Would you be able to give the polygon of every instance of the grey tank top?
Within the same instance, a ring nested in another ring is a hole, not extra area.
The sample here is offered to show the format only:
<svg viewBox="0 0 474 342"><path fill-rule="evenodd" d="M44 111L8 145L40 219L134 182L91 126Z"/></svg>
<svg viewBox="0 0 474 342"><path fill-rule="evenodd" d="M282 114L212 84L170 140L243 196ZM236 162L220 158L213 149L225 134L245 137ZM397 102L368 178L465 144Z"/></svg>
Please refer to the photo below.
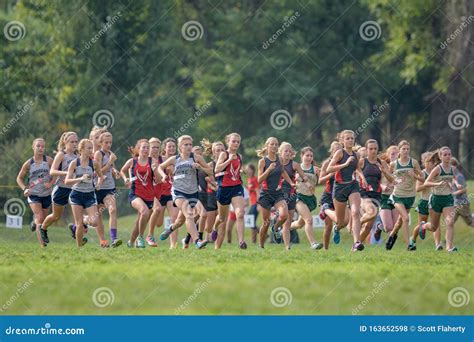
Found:
<svg viewBox="0 0 474 342"><path fill-rule="evenodd" d="M172 191L176 190L188 194L193 194L198 192L198 187L197 170L191 166L194 162L194 157L192 153L187 161L178 156L176 157L175 170L173 180Z"/></svg>
<svg viewBox="0 0 474 342"><path fill-rule="evenodd" d="M77 163L76 168L74 172L74 178L80 178L85 174L89 175L89 181L82 181L73 185L72 189L76 191L86 193L94 191L94 181L93 183L94 175L93 162L90 158L86 166L80 164L80 158L77 158Z"/></svg>
<svg viewBox="0 0 474 342"><path fill-rule="evenodd" d="M61 171L67 171L70 163L77 158L77 154L66 154L63 150L64 156L63 160L61 163L59 169ZM69 185L64 184L65 176L60 176L62 177L59 177L56 183L57 186L70 189L72 187Z"/></svg>
<svg viewBox="0 0 474 342"><path fill-rule="evenodd" d="M29 171L28 180L29 194L31 195L43 197L51 195L52 190L50 187L49 189L45 188L44 183L50 182L52 178L50 174L50 168L46 156L43 156L43 160L38 164L34 161L34 157L30 159L30 167Z"/></svg>
<svg viewBox="0 0 474 342"><path fill-rule="evenodd" d="M110 190L115 189L115 181L113 177L112 171L112 167L110 167L108 171L104 174L104 181L101 186L100 189L106 190ZM105 166L109 161L110 157L109 154L106 153L101 150L102 158L102 163L101 167Z"/></svg>

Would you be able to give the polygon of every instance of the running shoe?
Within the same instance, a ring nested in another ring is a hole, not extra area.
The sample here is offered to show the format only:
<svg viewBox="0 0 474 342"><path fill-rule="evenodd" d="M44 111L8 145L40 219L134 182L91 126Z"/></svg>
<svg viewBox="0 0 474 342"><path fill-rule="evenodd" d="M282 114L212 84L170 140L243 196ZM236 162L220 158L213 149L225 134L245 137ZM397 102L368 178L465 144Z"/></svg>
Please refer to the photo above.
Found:
<svg viewBox="0 0 474 342"><path fill-rule="evenodd" d="M69 222L68 227L71 233L71 235L73 239L76 239L75 232L75 224L71 223L70 224Z"/></svg>
<svg viewBox="0 0 474 342"><path fill-rule="evenodd" d="M426 236L426 234L425 221L421 221L418 230L419 228L419 236L421 240L424 240Z"/></svg>
<svg viewBox="0 0 474 342"><path fill-rule="evenodd" d="M106 240L101 240L100 243L100 247L103 248L108 248L110 247L108 241Z"/></svg>
<svg viewBox="0 0 474 342"><path fill-rule="evenodd" d="M448 252L458 252L458 248L457 247L453 247L449 249L448 248Z"/></svg>
<svg viewBox="0 0 474 342"><path fill-rule="evenodd" d="M165 240L170 236L173 231L172 228L172 226L169 226L171 227L165 229L160 235L160 240L164 241Z"/></svg>
<svg viewBox="0 0 474 342"><path fill-rule="evenodd" d="M207 245L208 241L206 240L197 240L195 244L198 249L202 249L203 248Z"/></svg>
<svg viewBox="0 0 474 342"><path fill-rule="evenodd" d="M31 220L30 227L30 228L33 233L36 229L36 224L34 220L32 222Z"/></svg>
<svg viewBox="0 0 474 342"><path fill-rule="evenodd" d="M217 240L218 235L218 231L213 229L211 233L211 241L213 242Z"/></svg>
<svg viewBox="0 0 474 342"><path fill-rule="evenodd" d="M242 249L247 249L247 245L245 241L243 241L239 244L239 248Z"/></svg>
<svg viewBox="0 0 474 342"><path fill-rule="evenodd" d="M387 250L391 250L393 247L397 239L398 235L396 234L392 235L394 236L390 235L386 243L386 248Z"/></svg>
<svg viewBox="0 0 474 342"><path fill-rule="evenodd" d="M333 225L333 241L335 244L339 244L340 242L340 233L338 227L337 229L337 225Z"/></svg>
<svg viewBox="0 0 474 342"><path fill-rule="evenodd" d="M184 238L181 240L182 242L183 249L188 249L189 247L189 243L186 242L186 238Z"/></svg>
<svg viewBox="0 0 474 342"><path fill-rule="evenodd" d="M139 248L144 248L146 247L145 242L145 238L144 240L143 236L138 236L136 242L136 247Z"/></svg>
<svg viewBox="0 0 474 342"><path fill-rule="evenodd" d="M315 243L312 243L310 248L314 250L319 250L323 248L323 244L317 242L313 242Z"/></svg>
<svg viewBox="0 0 474 342"><path fill-rule="evenodd" d="M42 241L47 244L48 242L49 244L49 239L48 237L47 230L43 229L41 224L40 226L40 236Z"/></svg>
<svg viewBox="0 0 474 342"><path fill-rule="evenodd" d="M118 246L122 245L122 240L118 239L116 239L112 241L111 247L113 248L120 247Z"/></svg>
<svg viewBox="0 0 474 342"><path fill-rule="evenodd" d="M149 235L146 237L146 241L149 246L153 247L157 247L157 244L155 239L153 235Z"/></svg>
<svg viewBox="0 0 474 342"><path fill-rule="evenodd" d="M437 244L435 248L436 250L437 251L442 251L444 248L442 244L438 244L438 246Z"/></svg>

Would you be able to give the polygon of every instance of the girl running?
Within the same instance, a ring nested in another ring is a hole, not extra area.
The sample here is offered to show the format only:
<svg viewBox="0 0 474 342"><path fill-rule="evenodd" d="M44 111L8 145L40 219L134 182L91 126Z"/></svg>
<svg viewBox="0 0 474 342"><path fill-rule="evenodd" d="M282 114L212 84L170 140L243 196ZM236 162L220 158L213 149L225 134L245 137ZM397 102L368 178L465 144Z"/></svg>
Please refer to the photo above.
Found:
<svg viewBox="0 0 474 342"><path fill-rule="evenodd" d="M352 151L355 140L355 133L350 130L343 130L340 135L343 145L343 149L336 151L327 168L327 172L335 172L335 181L333 191L334 204L337 218L336 225L333 230L334 237L333 238L335 242L340 240L339 231L344 226L345 220L346 203L349 202L351 213L351 223L353 239L354 243L352 247L352 252L364 250L364 246L360 239L360 206L361 200L359 186L354 175L357 174L364 187L368 186L367 182L359 166L357 153Z"/></svg>
<svg viewBox="0 0 474 342"><path fill-rule="evenodd" d="M218 233L217 230L213 230L217 216L218 205L216 196L217 184L215 180L215 175L208 177L207 189L207 193L208 201L206 211L207 209L206 231L210 232L210 236L208 236L208 241L216 241ZM203 147L205 155L210 155L212 160L208 164L214 174L214 172L217 161L221 153L225 151L225 147L223 143L219 141L215 142L211 144L209 140L204 139L200 142Z"/></svg>
<svg viewBox="0 0 474 342"><path fill-rule="evenodd" d="M367 156L360 160L359 165L368 183L368 187L364 188L361 183L362 209L364 213L361 219L362 230L361 235L361 241L365 241L370 234L374 223L378 214L381 203L382 188L381 184L382 174L389 182L393 180L388 164L377 157L379 151L378 142L374 139L370 139L366 141L365 147L367 154Z"/></svg>
<svg viewBox="0 0 474 342"><path fill-rule="evenodd" d="M166 177L165 169L169 166L174 166L174 179L172 189L173 202L181 212L185 219L186 228L197 248L201 249L207 245L207 241L199 238L194 219L194 208L198 202L198 187L197 170L201 168L205 172L209 175L212 175L212 171L208 166L202 156L192 154L193 141L190 135L183 135L178 138L178 143L179 155L171 157L159 166L159 171L162 177ZM164 230L160 237L161 241L167 239L174 230L173 226L181 224L179 217L178 220L168 228Z"/></svg>
<svg viewBox="0 0 474 342"><path fill-rule="evenodd" d="M94 126L91 131L89 135L89 139L93 142L93 150L94 156L93 154L92 159L94 159L95 155L95 153L101 149L100 142L100 135L103 133L107 132L107 128L105 127L102 128L98 126ZM76 233L76 226L74 223L70 223L68 226L72 234L73 239L75 239ZM87 215L85 215L84 218L84 230L85 228L86 232L88 227L86 223L91 224L88 219ZM99 220L94 220L100 225L98 229L104 230L104 229L101 217ZM95 182L97 182L97 179L94 179ZM101 214L101 212L99 209L99 214ZM117 169L115 172L118 173Z"/></svg>
<svg viewBox="0 0 474 342"><path fill-rule="evenodd" d="M416 197L416 179L423 183L424 179L420 167L417 161L410 157L410 145L406 140L402 140L398 145L400 155L398 159L391 163L391 169L395 177L395 184L393 192L390 198L400 215L405 240L408 250L409 246L409 214ZM391 232L386 244L386 249L391 251L397 239L397 234L401 225L397 225Z"/></svg>
<svg viewBox="0 0 474 342"><path fill-rule="evenodd" d="M120 179L120 173L114 168L114 164L117 159L116 155L111 150L113 138L112 134L108 132L105 132L100 134L98 142L99 142L100 149L94 153L94 161L101 167L101 171L104 176L104 180L99 190L96 191L96 194L98 206L98 212L99 216L97 222L97 230L103 232L104 230L104 226L102 220L102 212L107 208L109 215L109 228L111 245L114 249L122 244L122 240L118 239L117 226L117 212L116 197L117 193L115 185L115 179Z"/></svg>
<svg viewBox="0 0 474 342"><path fill-rule="evenodd" d="M164 220L165 210L167 210L172 224L176 221L179 212L178 208L174 206L172 198L171 191L173 180L173 174L174 170L172 165L171 165L165 169L166 177L162 179L161 193L160 202L162 209L159 213L158 220L156 226L159 227L163 226ZM167 138L163 140L161 147L162 147L161 157L159 158L160 164L162 163L171 157L176 156L176 143L175 139L171 138ZM173 231L170 237L170 249L177 249L178 229Z"/></svg>
<svg viewBox="0 0 474 342"><path fill-rule="evenodd" d="M276 219L275 227L281 226L288 218L288 208L282 190L282 183L285 179L293 188L294 184L283 167L277 154L279 145L278 140L273 137L267 139L263 148L257 151L257 156L261 158L258 164L258 181L261 185L261 190L258 202L263 220L263 224L260 230L260 247L263 248L267 237L267 233L270 223L270 216L272 207L275 207L279 214L278 219Z"/></svg>
<svg viewBox="0 0 474 342"><path fill-rule="evenodd" d="M155 194L153 184L162 181L157 169L158 167L149 156L150 145L147 139L139 139L134 148L129 148L132 158L128 160L122 168L120 172L126 186L130 188L129 196L128 198L131 205L138 212L138 222L132 231L130 239L127 244L129 248L135 247L140 248L145 248L145 241L144 236L154 202ZM131 170L131 177L127 178L129 170Z"/></svg>
<svg viewBox="0 0 474 342"><path fill-rule="evenodd" d="M197 169L198 185L198 198L199 200L195 207L197 215L195 216L195 220L197 227L199 239L203 241L204 232L206 228L207 215L207 211L206 209L208 201L207 186L209 179L208 174L200 169ZM189 248L189 244L191 240L191 236L188 232L186 237L182 239L183 250ZM193 146L192 152L194 155L203 157L203 151L201 146Z"/></svg>
<svg viewBox="0 0 474 342"><path fill-rule="evenodd" d="M39 228L48 214L49 209L51 206L51 197L52 187L55 180L50 174L50 169L54 159L45 155L45 142L43 138L36 138L33 142L32 146L33 152L33 157L26 161L23 165L16 179L18 186L22 189L24 196L28 198L29 205L34 215L34 221L36 228L36 232L38 240L41 246L48 246L41 237ZM28 181L26 185L24 179L28 174Z"/></svg>
<svg viewBox="0 0 474 342"><path fill-rule="evenodd" d="M285 221L282 227L273 226L272 231L277 239L282 235L285 246L287 250L290 249L290 232L292 220L297 204L297 195L294 187L287 182L285 180L282 184L282 190L288 209L288 217L290 218ZM307 181L309 177L303 171L299 163L295 162L293 159L296 153L289 142L281 142L278 153L280 158L280 162L294 185L298 174L299 175L300 183ZM312 229L312 215L311 217L311 231Z"/></svg>
<svg viewBox="0 0 474 342"><path fill-rule="evenodd" d="M78 148L79 152L79 156L70 162L64 183L73 187L69 196L69 201L72 208L74 219L76 226L76 242L78 247L82 247L87 242L87 238L84 235L84 227L83 220L85 211L92 225L96 227L96 221L99 215L97 208L97 202L95 190L99 190L103 180L103 176L100 165L92 161L93 153L93 142L88 139L82 139L79 143ZM109 247L108 242L105 240L103 230L96 229L97 234L102 248ZM94 184L94 171L99 178L97 184Z"/></svg>
<svg viewBox="0 0 474 342"><path fill-rule="evenodd" d="M242 160L241 155L237 152L241 142L241 138L239 134L235 133L231 133L226 136L225 141L228 149L220 154L215 167L215 175L218 183L218 187L216 195L218 204L218 216L215 225L218 231L218 235L215 244L215 249L219 249L223 242L225 235L225 222L228 216L229 206L232 202L235 211L237 224L237 232L240 249L247 249L247 245L244 239L244 226L245 204L244 193L241 176Z"/></svg>
<svg viewBox="0 0 474 342"><path fill-rule="evenodd" d="M247 189L249 193L249 201L250 207L247 214L254 216L254 226L251 230L251 237L252 243L256 244L258 231L257 224L258 213L257 206L257 200L259 196L259 185L258 180L256 176L256 167L252 164L248 164L246 168L247 180Z"/></svg>
<svg viewBox="0 0 474 342"><path fill-rule="evenodd" d="M154 195L154 200L153 206L152 213L149 220L149 232L146 238L147 244L152 247L158 247L154 236L154 232L158 222L160 216L164 209L160 202L162 191L163 182L157 182L153 181ZM160 156L161 142L158 138L152 137L154 138L149 139L150 149L150 153L149 157L152 158L152 164L154 164L158 167L161 162Z"/></svg>
<svg viewBox="0 0 474 342"><path fill-rule="evenodd" d="M390 199L391 194L392 195L394 187L394 179L392 175L392 182L382 173L381 187L382 187L380 216L383 226L383 230L388 233L392 232L395 226L401 225L401 220L399 220L399 212L395 207ZM393 162L397 160L399 155L399 151L398 146L392 145L385 150L387 151L378 157L389 165ZM378 242L381 236L382 230L378 229L374 232L374 237Z"/></svg>
<svg viewBox="0 0 474 342"><path fill-rule="evenodd" d="M456 187L452 189L454 198L455 209L454 224L460 216L468 226L473 227L474 225L474 221L471 213L469 197L466 193L467 191L467 186L465 177L463 173L462 166L456 158L452 157L451 160L451 165L455 167L457 171L455 177L456 183L462 187L460 189Z"/></svg>
<svg viewBox="0 0 474 342"><path fill-rule="evenodd" d="M78 138L76 132L64 132L61 137L58 144L58 151L51 166L50 175L57 178L56 184L53 189L52 194L53 209L52 213L47 216L39 227L40 235L43 244L49 243L49 240L47 232L48 227L59 220L64 210L65 205L68 204L71 187L70 185L65 184L64 180L68 172L69 164L77 158L76 149L77 151Z"/></svg>
<svg viewBox="0 0 474 342"><path fill-rule="evenodd" d="M429 198L431 191L431 187L424 187L424 181L417 180L416 187L416 192L421 192L420 199L418 203L416 211L418 212L418 223L413 230L413 233L409 243L408 250L412 251L416 251L416 241L419 234L419 227L421 222L427 222L429 214ZM425 180L427 179L434 166L430 159L432 158L432 152L426 152L421 155L421 161L425 168L422 171L424 179Z"/></svg>
<svg viewBox="0 0 474 342"><path fill-rule="evenodd" d="M444 216L446 224L446 248L448 252L455 252L459 250L453 245L454 231L454 201L451 189L454 183L459 191L463 187L459 185L454 178L457 172L455 167L451 165L451 161L452 155L449 147L445 146L439 149L438 153L434 153L430 159L435 166L424 183L425 187L432 187L431 194L429 201L430 215L430 223L421 222L419 228L419 234L421 239L425 239L426 230L435 231L439 229L441 215Z"/></svg>
<svg viewBox="0 0 474 342"><path fill-rule="evenodd" d="M333 199L333 188L335 179L334 176L334 172L328 174L327 169L332 158L336 152L344 147L339 141L332 142L329 150L330 154L329 158L324 161L321 167L321 172L319 180L319 184L325 184L325 186L321 198L321 208L319 216L325 223L325 229L323 235L323 241L324 249L327 250L329 246L331 231L336 225L337 219ZM343 225L344 227L349 223L350 217L350 210L346 210ZM337 244L341 241L336 239L335 243Z"/></svg>
<svg viewBox="0 0 474 342"><path fill-rule="evenodd" d="M317 206L317 200L315 194L314 196L315 187L318 181L317 179L318 171L314 159L314 154L311 147L305 147L301 150L300 155L302 162L300 166L303 173L303 177L298 171L296 178L296 196L297 200L296 205L296 209L301 218L298 221L291 223L291 228L296 229L300 228L304 225L306 235L312 249L318 250L322 248L323 244L316 242L313 229L313 218L311 213ZM287 232L287 236L285 238L285 227L283 236L286 249L290 249L290 238L289 229ZM290 217L292 215L290 210Z"/></svg>

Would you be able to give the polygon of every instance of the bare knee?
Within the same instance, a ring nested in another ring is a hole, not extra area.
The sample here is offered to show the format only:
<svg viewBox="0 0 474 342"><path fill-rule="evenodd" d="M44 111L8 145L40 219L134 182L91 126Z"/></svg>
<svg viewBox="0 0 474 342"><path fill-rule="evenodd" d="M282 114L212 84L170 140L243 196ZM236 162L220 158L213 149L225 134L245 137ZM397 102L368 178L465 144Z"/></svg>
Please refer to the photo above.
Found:
<svg viewBox="0 0 474 342"><path fill-rule="evenodd" d="M139 209L139 212L140 216L146 217L150 214L150 210L146 207L143 207Z"/></svg>

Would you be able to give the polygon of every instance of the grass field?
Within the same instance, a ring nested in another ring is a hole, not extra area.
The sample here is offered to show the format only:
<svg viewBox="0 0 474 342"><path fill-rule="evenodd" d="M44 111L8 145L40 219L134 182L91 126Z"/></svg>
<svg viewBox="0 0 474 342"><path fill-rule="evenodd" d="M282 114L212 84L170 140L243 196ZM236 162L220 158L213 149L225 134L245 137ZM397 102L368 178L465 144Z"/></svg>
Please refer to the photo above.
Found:
<svg viewBox="0 0 474 342"><path fill-rule="evenodd" d="M342 234L342 243L337 246L332 245L329 251L311 251L301 230L302 243L294 246L290 252L285 252L281 245L268 245L263 251L252 245L243 252L235 245L225 245L218 253L211 248L203 250L169 250L167 241L157 248L129 249L125 246L115 249L102 250L98 247L95 232L89 232L90 243L78 251L65 227L50 228L50 245L44 249L39 248L34 236L28 229L17 230L0 227L0 314L36 314L40 315L71 314L230 314L348 315L355 314L409 315L420 314L464 315L473 313L473 300L459 308L449 304L448 293L454 288L464 288L464 295L474 294L473 259L473 230L459 220L456 225L455 240L460 252L453 254L435 251L431 236L419 243L417 252L406 252L402 237L389 253L381 246L368 246L363 253L350 253L350 235L346 232ZM126 241L132 222L134 217L124 217L119 220L120 237ZM322 231L316 230L317 239L321 241ZM278 287L287 288L278 294ZM97 288L109 288L103 292Z"/></svg>

